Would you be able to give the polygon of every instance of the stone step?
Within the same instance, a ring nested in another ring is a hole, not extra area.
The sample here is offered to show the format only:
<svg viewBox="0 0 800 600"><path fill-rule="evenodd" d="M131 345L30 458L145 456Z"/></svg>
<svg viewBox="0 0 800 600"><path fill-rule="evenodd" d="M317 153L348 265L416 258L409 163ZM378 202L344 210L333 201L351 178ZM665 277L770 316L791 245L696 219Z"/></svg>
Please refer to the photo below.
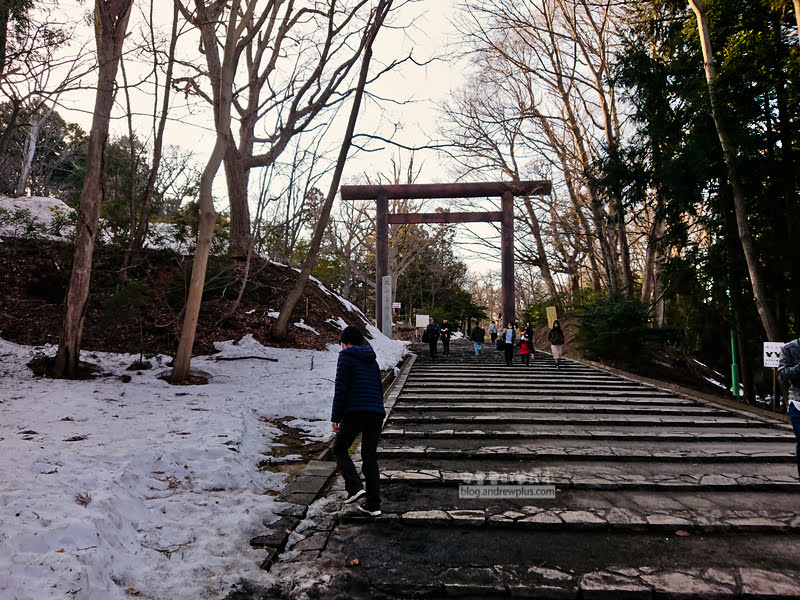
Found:
<svg viewBox="0 0 800 600"><path fill-rule="evenodd" d="M484 459L517 461L522 460L591 460L604 461L611 459L632 461L672 462L676 461L729 463L733 462L796 463L794 450L785 443L782 448L765 449L760 447L739 449L733 448L661 448L655 446L632 448L608 446L596 447L565 447L558 447L490 446L471 448L450 448L415 446L381 446L377 452L382 459L403 458L425 458L430 460L432 464L444 459L472 461Z"/></svg>
<svg viewBox="0 0 800 600"><path fill-rule="evenodd" d="M798 493L789 491L705 491L701 494L696 491L664 490L653 491L639 490L602 490L558 489L554 498L523 496L501 498L487 494L483 497L460 493L458 487L423 487L413 484L395 483L384 490L384 510L394 514L417 510L479 510L493 516L510 510L526 513L552 510L587 511L602 516L615 509L643 518L649 515L669 515L703 525L706 517L713 518L716 522L723 518L758 518L778 520L794 528L800 527L800 517L797 510ZM522 510L527 505L530 509Z"/></svg>
<svg viewBox="0 0 800 600"><path fill-rule="evenodd" d="M590 381L626 383L643 387L653 387L605 373L592 371L580 371L574 370L566 374L563 369L555 370L549 365L541 368L532 366L525 368L524 373L531 378L538 376L543 380L562 381L569 381L575 383L592 382ZM459 367L458 380L465 383L495 383L500 384L505 382L504 378L486 379L489 375L496 372L503 373L502 368L498 371L474 368L465 365ZM415 368L413 375L413 382L439 382L453 376L452 370L437 371L431 368Z"/></svg>
<svg viewBox="0 0 800 600"><path fill-rule="evenodd" d="M555 439L560 440L592 440L596 442L608 440L656 441L732 441L742 445L767 441L790 443L794 442L794 436L788 431L779 429L757 428L747 429L718 427L708 430L694 428L685 430L660 428L656 430L648 426L631 426L609 427L603 423L597 426L563 425L556 430L547 426L534 427L530 426L520 427L510 424L499 424L479 429L442 429L441 424L408 424L400 426L390 424L383 430L382 437L386 440L402 439L415 440L421 439L434 440L469 439L480 440L484 443L489 439L502 440L512 439L525 440Z"/></svg>
<svg viewBox="0 0 800 600"><path fill-rule="evenodd" d="M570 394L567 390L536 386L528 388L518 387L512 390L498 390L489 388L478 390L467 388L458 388L451 386L446 388L436 389L429 386L425 387L406 386L401 394L402 398L417 396L424 398L443 399L450 397L465 397L477 399L486 399L517 400L529 398L555 399L566 398L584 399L595 398L599 401L609 399L621 402L631 399L637 399L680 403L679 399L669 395L639 390L583 390L579 392Z"/></svg>
<svg viewBox="0 0 800 600"><path fill-rule="evenodd" d="M657 531L637 531L606 529L529 529L464 526L413 527L401 518L385 518L366 524L350 521L340 524L322 556L339 557L345 565L358 558L358 569L347 568L348 598L487 598L636 599L649 600L663 599L800 598L800 536L745 531L682 535Z"/></svg>
<svg viewBox="0 0 800 600"><path fill-rule="evenodd" d="M560 530L614 530L643 531L670 534L680 531L701 534L734 532L741 533L763 533L800 535L800 517L794 512L774 513L748 510L738 511L722 510L701 514L685 510L635 511L620 508L579 510L557 507L546 507L522 504L510 509L473 508L469 509L421 509L417 507L407 510L387 502L383 508L381 518L385 520L398 519L405 525L416 527L475 527L512 528L518 531L533 530L547 531ZM344 521L362 518L361 514L346 510L339 518Z"/></svg>
<svg viewBox="0 0 800 600"><path fill-rule="evenodd" d="M413 373L413 383L445 383L452 379L457 379L464 384L473 385L505 384L509 385L515 382L528 382L533 381L563 383L572 383L574 388L578 388L582 385L601 384L612 384L634 386L653 389L663 389L630 379L620 377L599 375L591 371L577 370L570 370L549 365L543 365L538 367L513 365L499 365L490 369L479 369L473 368L468 365L449 365L449 368L419 367L419 371ZM457 378L455 372L459 372Z"/></svg>
<svg viewBox="0 0 800 600"><path fill-rule="evenodd" d="M602 490L679 490L700 492L748 490L753 491L789 491L797 493L800 502L800 483L797 478L796 465L788 463L763 463L743 461L734 463L673 461L669 462L649 462L618 459L614 462L566 461L562 457L558 460L537 460L535 465L530 463L516 464L512 461L486 460L478 465L464 461L442 460L437 468L430 468L429 462L410 459L394 461L386 460L381 463L381 477L387 486L399 483L423 486L454 486L479 483L518 484L553 484L559 489Z"/></svg>
<svg viewBox="0 0 800 600"><path fill-rule="evenodd" d="M402 391L398 398L404 402L467 402L488 401L496 403L512 403L524 401L531 402L568 402L572 404L584 404L588 405L603 404L660 406L708 406L691 400L673 396L625 395L612 394L594 395L548 393L546 398L542 398L537 394L530 394L533 398L529 398L529 394L512 395L505 392L494 392L490 390L482 390L478 392L471 390L450 390L444 393L434 394L416 391L412 392Z"/></svg>
<svg viewBox="0 0 800 600"><path fill-rule="evenodd" d="M676 406L662 405L650 406L618 404L614 405L595 403L589 406L578 403L550 402L506 402L502 403L488 402L472 402L466 398L461 403L437 402L410 402L402 397L395 405L393 410L403 414L409 411L419 412L424 411L431 414L442 412L454 413L482 411L511 411L525 413L544 413L567 412L575 414L624 414L673 415L713 415L726 416L730 413L715 408L702 406Z"/></svg>
<svg viewBox="0 0 800 600"><path fill-rule="evenodd" d="M444 430L446 425L460 425L471 424L475 425L516 424L540 424L565 425L575 421L575 417L569 414L550 414L546 415L528 414L519 411L490 414L486 413L437 415L423 411L407 414L404 410L403 414L392 413L388 422L391 427L401 427L411 423L438 423ZM661 416L641 415L627 413L622 415L601 414L593 415L591 424L620 425L628 425L676 427L676 426L706 428L735 426L744 428L764 426L762 421L739 417L715 416L698 416L694 417L665 415Z"/></svg>

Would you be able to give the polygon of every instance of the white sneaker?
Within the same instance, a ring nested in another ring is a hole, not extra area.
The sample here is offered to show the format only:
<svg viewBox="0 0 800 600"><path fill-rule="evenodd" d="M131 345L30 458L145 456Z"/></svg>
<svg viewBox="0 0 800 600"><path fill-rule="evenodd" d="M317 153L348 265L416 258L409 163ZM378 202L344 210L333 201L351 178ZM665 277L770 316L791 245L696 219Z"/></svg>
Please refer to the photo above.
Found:
<svg viewBox="0 0 800 600"><path fill-rule="evenodd" d="M366 495L366 491L363 488L353 494L348 496L343 502L345 504L350 504L358 500Z"/></svg>

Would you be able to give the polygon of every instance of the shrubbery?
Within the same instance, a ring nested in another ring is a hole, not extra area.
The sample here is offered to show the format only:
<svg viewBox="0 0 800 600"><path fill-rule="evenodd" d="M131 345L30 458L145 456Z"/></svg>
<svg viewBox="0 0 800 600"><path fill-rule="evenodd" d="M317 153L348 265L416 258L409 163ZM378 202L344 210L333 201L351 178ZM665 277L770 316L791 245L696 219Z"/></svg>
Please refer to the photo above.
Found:
<svg viewBox="0 0 800 600"><path fill-rule="evenodd" d="M610 359L623 361L634 356L644 341L663 338L661 330L648 327L648 307L638 300L620 295L608 295L594 303L585 306L579 310L579 320L576 338L585 354L591 358Z"/></svg>

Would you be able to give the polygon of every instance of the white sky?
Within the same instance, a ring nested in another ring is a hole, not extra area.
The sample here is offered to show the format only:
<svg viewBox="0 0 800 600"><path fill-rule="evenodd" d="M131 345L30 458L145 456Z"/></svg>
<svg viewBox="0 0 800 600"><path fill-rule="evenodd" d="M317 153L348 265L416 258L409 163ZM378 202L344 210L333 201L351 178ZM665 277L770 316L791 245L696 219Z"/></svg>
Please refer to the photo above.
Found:
<svg viewBox="0 0 800 600"><path fill-rule="evenodd" d="M402 104L385 104L380 108L368 101L363 105L359 123L359 131L370 132L380 128L383 135L392 130L394 124L400 125L394 139L407 146L418 146L437 136L439 105L464 82L465 63L448 56L455 40L455 31L451 21L455 13L456 0L424 0L406 6L396 17L398 24L414 23L404 30L384 29L375 49L375 65L412 53L416 61L425 61L433 57L448 57L443 60L436 60L424 67L408 64L385 77L372 91L378 96L413 101ZM196 160L202 165L213 143L213 129L210 124L209 109L198 100L194 101L194 114L189 114L187 102L180 93L174 99L165 142L195 151ZM409 153L387 145L383 151L358 154L348 161L343 178L344 184L366 173L372 175L391 172L391 158L400 159L404 165L408 163ZM94 95L92 89L63 97L60 112L64 118L78 123L89 131ZM454 176L444 158L434 151L421 151L415 155L415 164L422 167L418 183L453 181ZM93 5L92 0L59 0L59 8L70 20L78 21L90 11ZM127 127L122 94L117 95L118 108L112 126L112 135L126 135ZM474 271L483 272L498 268L499 242L498 237L498 253L487 260L467 260ZM166 32L171 18L171 2L157 2L155 12L157 21L163 22ZM151 111L153 99L133 93L134 111L145 115ZM144 24L139 11L148 9L149 3L137 2L129 30L134 31ZM85 19L77 28L75 40L90 39L94 32ZM146 137L151 129L151 119L142 117L135 126L140 132L140 137ZM496 236L489 225L463 225L489 238ZM198 35L190 30L184 49L190 51L197 43ZM221 168L216 181L220 197L225 196L224 179ZM129 82L135 79L135 57L128 57ZM94 85L96 77L93 73L87 80L89 86ZM91 42L86 49L95 52Z"/></svg>

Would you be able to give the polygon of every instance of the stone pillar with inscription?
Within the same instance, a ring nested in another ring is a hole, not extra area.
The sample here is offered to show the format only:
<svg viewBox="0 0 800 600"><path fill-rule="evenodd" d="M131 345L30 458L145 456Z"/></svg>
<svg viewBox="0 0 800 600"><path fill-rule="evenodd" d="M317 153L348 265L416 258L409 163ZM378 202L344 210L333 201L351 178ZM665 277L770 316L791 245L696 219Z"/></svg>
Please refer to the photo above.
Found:
<svg viewBox="0 0 800 600"><path fill-rule="evenodd" d="M392 300L393 295L392 288L392 279L391 275L382 277L382 319L379 325L380 329L387 337L392 338L392 315L393 317Z"/></svg>

